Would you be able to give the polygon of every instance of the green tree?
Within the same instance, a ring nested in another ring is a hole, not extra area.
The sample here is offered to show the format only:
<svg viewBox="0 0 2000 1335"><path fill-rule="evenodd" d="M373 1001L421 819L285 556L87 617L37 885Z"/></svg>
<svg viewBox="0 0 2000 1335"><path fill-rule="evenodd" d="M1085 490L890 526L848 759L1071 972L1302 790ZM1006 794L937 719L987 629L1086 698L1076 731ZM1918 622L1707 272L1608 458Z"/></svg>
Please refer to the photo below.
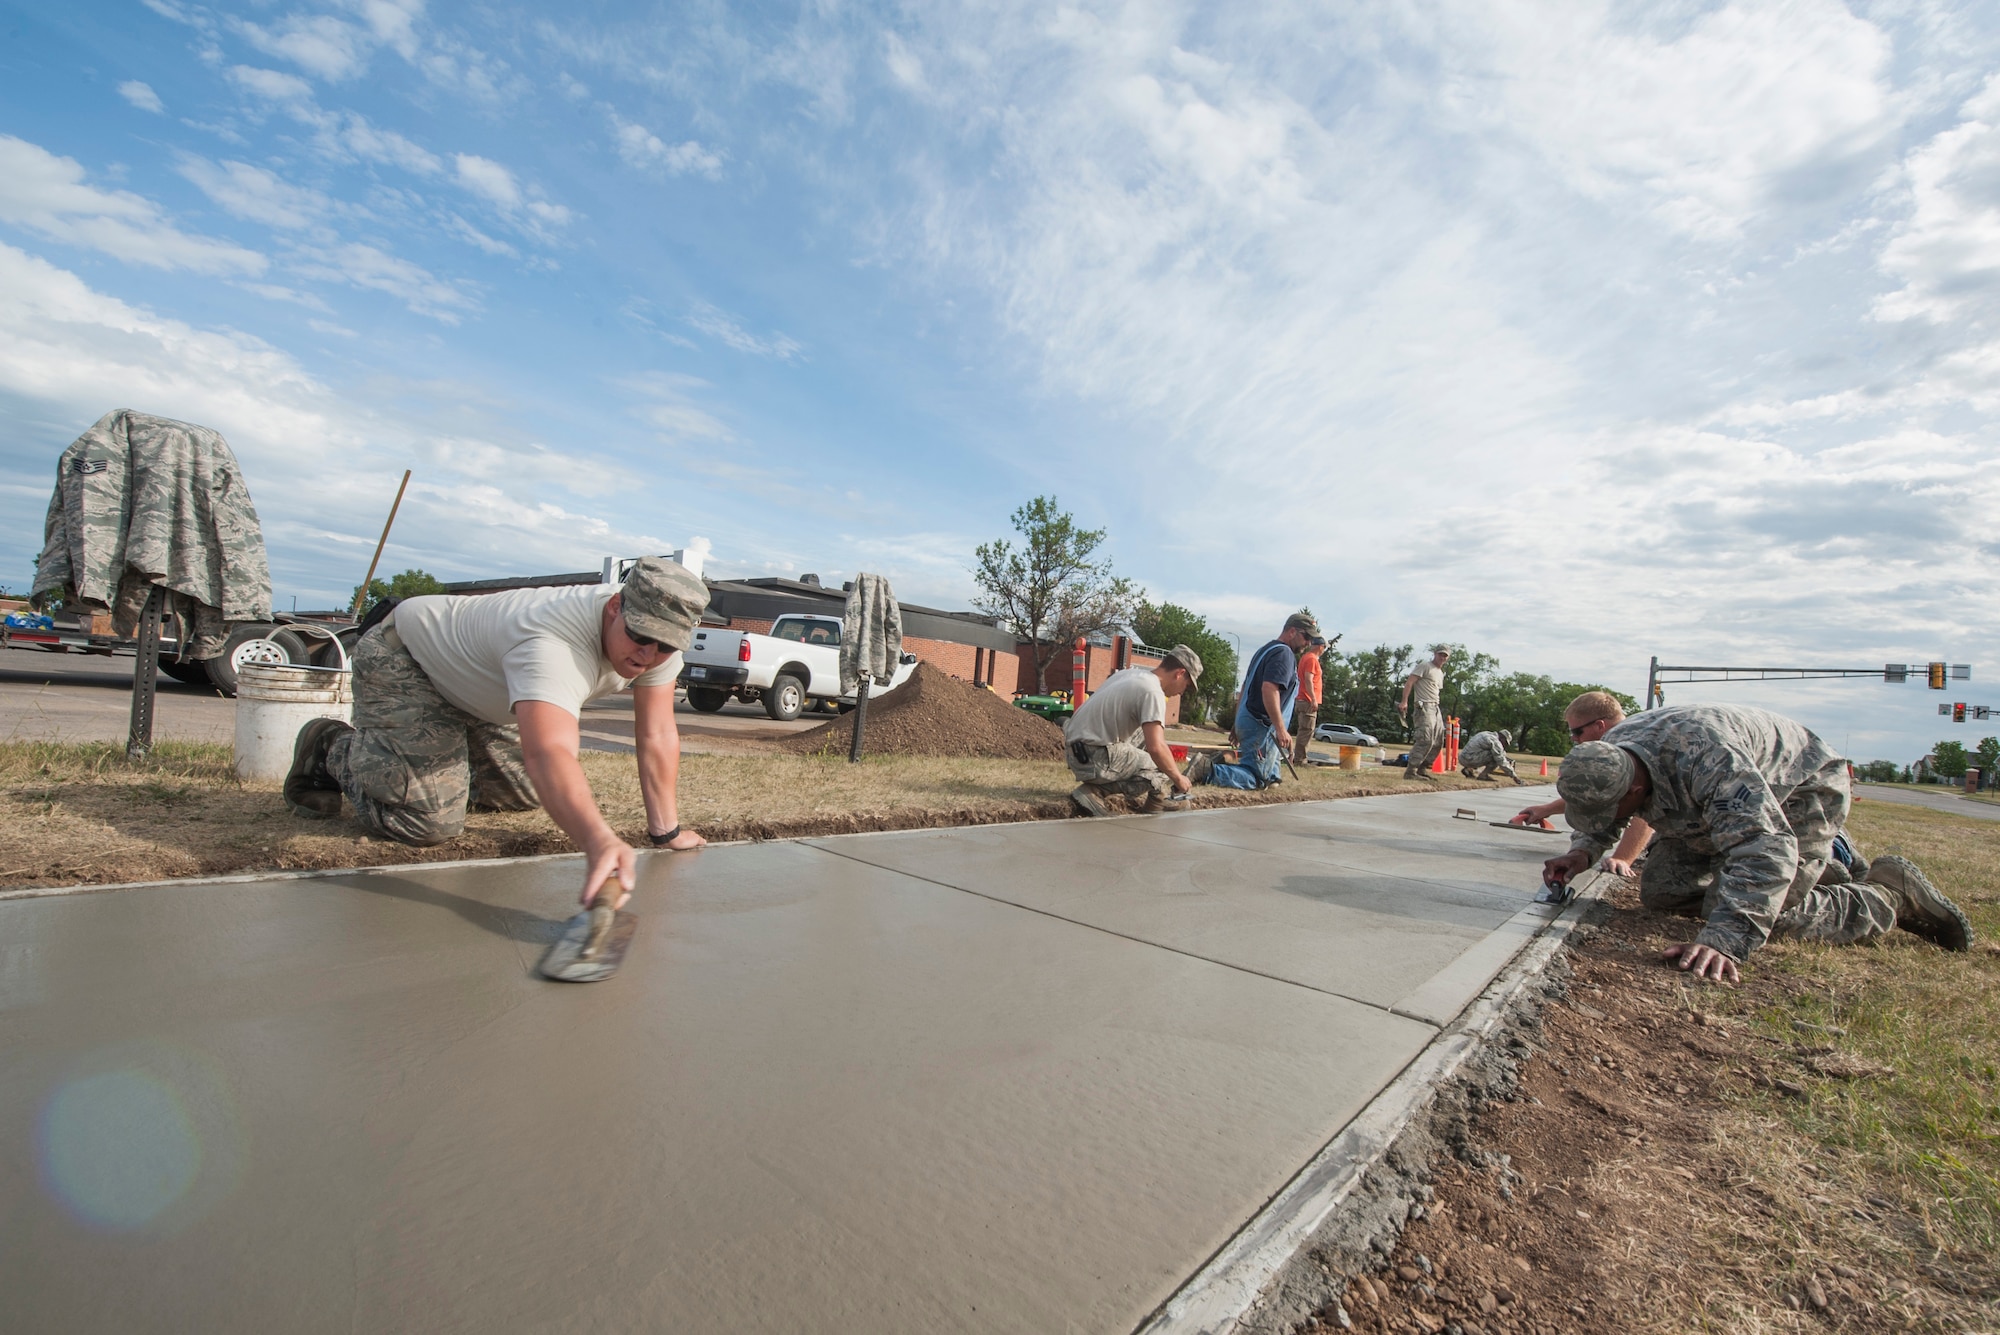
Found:
<svg viewBox="0 0 2000 1335"><path fill-rule="evenodd" d="M1951 780L1962 779L1968 767L1969 759L1966 749L1962 743L1955 741L1940 741L1933 749L1933 770L1940 777Z"/></svg>
<svg viewBox="0 0 2000 1335"><path fill-rule="evenodd" d="M1152 648L1168 650L1178 644L1185 644L1203 659L1203 675L1193 695L1193 710L1188 709L1189 700L1183 699L1182 717L1190 721L1220 717L1223 702L1233 693L1238 669L1235 650L1230 642L1210 628L1205 619L1190 610L1170 603L1153 604L1141 599L1131 625L1140 641Z"/></svg>
<svg viewBox="0 0 2000 1335"><path fill-rule="evenodd" d="M1324 687L1320 718L1322 722L1342 721L1383 739L1402 739L1407 733L1396 712L1396 699L1413 662L1412 645L1391 646L1386 644L1345 654L1331 649L1323 658Z"/></svg>
<svg viewBox="0 0 2000 1335"><path fill-rule="evenodd" d="M447 592L443 583L425 571L412 568L395 575L386 581L378 578L369 582L367 597L362 608L363 616L383 599L393 597L399 599ZM350 607L354 596L361 592L360 586L356 586L350 595Z"/></svg>
<svg viewBox="0 0 2000 1335"><path fill-rule="evenodd" d="M2000 738L1988 736L1978 743L1974 753L1982 775L1982 785L1991 786L2000 770Z"/></svg>
<svg viewBox="0 0 2000 1335"><path fill-rule="evenodd" d="M1877 783L1892 783L1897 781L1899 776L1899 768L1893 761L1883 760L1872 760L1856 767L1857 777L1865 781Z"/></svg>
<svg viewBox="0 0 2000 1335"><path fill-rule="evenodd" d="M1045 690L1048 665L1075 640L1131 623L1144 592L1113 571L1110 561L1097 555L1106 537L1105 530L1081 529L1053 496L1039 496L1014 511L1010 522L1024 540L1018 549L1006 538L978 546L973 576L982 593L973 602L981 610L1000 619L1015 634L1032 645L1038 690Z"/></svg>

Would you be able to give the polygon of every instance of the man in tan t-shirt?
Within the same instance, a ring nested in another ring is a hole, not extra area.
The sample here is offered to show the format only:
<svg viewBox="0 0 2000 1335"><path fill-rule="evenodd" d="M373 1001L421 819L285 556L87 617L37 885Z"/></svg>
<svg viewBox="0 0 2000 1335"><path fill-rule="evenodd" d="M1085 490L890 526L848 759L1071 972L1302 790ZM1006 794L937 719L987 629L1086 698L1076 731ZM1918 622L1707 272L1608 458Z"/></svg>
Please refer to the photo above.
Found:
<svg viewBox="0 0 2000 1335"><path fill-rule="evenodd" d="M1430 779L1429 767L1445 743L1445 728L1440 705L1445 668L1450 656L1449 645L1433 645L1431 661L1415 668L1406 679L1397 712L1406 721L1410 735L1405 774L1406 779Z"/></svg>
<svg viewBox="0 0 2000 1335"><path fill-rule="evenodd" d="M636 564L622 585L517 590L481 596L425 596L405 600L363 636L354 653L355 723L317 719L300 732L283 796L293 813L312 818L337 818L344 795L369 832L410 845L433 845L462 833L469 806L515 811L541 805L587 858L582 900L588 906L606 881L617 879L621 905L633 887L637 855L603 820L579 761L581 708L591 700L631 687L637 756L651 843L680 851L702 846L701 836L680 827L677 810L678 734L672 708L681 656L708 601L704 582L675 562L649 556Z"/></svg>

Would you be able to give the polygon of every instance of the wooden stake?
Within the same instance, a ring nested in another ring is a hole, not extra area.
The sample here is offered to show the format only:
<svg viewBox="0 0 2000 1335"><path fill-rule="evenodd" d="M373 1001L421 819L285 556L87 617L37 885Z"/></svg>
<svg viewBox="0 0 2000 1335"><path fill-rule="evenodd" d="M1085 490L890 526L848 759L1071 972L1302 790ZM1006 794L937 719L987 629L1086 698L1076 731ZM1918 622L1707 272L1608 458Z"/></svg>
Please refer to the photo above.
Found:
<svg viewBox="0 0 2000 1335"><path fill-rule="evenodd" d="M411 470L406 470L367 572L350 610L351 616L358 618L365 601L390 531L412 474Z"/></svg>

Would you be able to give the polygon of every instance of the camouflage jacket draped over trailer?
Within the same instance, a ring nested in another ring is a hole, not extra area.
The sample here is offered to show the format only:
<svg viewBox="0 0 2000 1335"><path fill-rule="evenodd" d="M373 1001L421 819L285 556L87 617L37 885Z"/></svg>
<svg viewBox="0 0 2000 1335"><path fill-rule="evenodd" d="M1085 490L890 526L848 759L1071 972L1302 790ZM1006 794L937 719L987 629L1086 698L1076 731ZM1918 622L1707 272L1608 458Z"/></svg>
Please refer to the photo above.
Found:
<svg viewBox="0 0 2000 1335"><path fill-rule="evenodd" d="M45 547L39 559L33 593L62 589L65 599L113 612L115 634L132 636L152 585L165 586L170 610L185 627L183 656L202 659L218 654L227 633L226 623L269 620L271 613L271 582L260 524L239 465L222 436L211 429L120 409L100 419L62 454L45 526Z"/></svg>

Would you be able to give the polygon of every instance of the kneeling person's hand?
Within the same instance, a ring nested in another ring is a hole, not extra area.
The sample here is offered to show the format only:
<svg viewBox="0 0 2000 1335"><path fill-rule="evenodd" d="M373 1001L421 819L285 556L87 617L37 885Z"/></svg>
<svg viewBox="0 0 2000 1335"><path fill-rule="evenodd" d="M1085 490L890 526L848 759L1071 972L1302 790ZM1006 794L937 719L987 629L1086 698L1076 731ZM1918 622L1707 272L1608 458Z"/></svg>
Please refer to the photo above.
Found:
<svg viewBox="0 0 2000 1335"><path fill-rule="evenodd" d="M1666 961L1678 961L1678 968L1704 980L1734 984L1741 980L1737 963L1731 956L1713 947L1696 943L1688 943L1667 949L1661 957Z"/></svg>

